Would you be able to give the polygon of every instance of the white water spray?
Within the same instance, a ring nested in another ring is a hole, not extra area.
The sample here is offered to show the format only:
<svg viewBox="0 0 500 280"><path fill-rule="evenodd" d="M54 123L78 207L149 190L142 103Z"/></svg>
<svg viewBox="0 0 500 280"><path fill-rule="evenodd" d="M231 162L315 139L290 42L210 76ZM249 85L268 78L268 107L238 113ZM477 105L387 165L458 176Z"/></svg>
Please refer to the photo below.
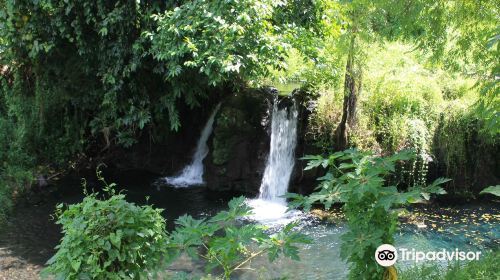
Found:
<svg viewBox="0 0 500 280"><path fill-rule="evenodd" d="M270 201L282 204L286 204L286 199L282 196L286 194L295 162L295 150L297 135L297 109L295 103L291 106L280 110L279 111L277 101L274 102L271 129L271 139L270 152L261 185L259 198Z"/></svg>
<svg viewBox="0 0 500 280"><path fill-rule="evenodd" d="M270 151L263 178L261 184L259 198L248 201L249 205L253 208L253 214L251 218L258 221L266 223L286 223L295 218L297 213L287 212L286 198L283 197L287 192L291 175L295 162L295 148L297 140L297 106L294 101L292 106L279 109L277 98L274 103L273 108L271 127L271 140Z"/></svg>
<svg viewBox="0 0 500 280"><path fill-rule="evenodd" d="M192 162L187 166L183 170L178 176L172 177L166 177L165 179L167 183L176 187L187 187L193 185L200 185L204 184L203 177L204 168L203 163L204 158L208 155L209 149L207 143L208 139L212 133L214 120L217 113L220 107L220 102L214 110L210 116L205 126L202 131L201 135L198 141Z"/></svg>

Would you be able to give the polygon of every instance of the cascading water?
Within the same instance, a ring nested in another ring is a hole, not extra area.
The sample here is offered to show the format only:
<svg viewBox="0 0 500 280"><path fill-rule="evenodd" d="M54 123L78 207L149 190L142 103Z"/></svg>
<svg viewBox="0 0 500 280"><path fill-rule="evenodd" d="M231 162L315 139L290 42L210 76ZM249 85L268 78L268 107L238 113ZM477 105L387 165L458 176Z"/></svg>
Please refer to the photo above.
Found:
<svg viewBox="0 0 500 280"><path fill-rule="evenodd" d="M176 187L187 187L193 185L200 185L204 184L203 177L204 168L203 163L204 158L206 157L209 151L207 141L211 134L213 129L213 125L216 114L220 108L220 104L218 104L210 116L205 126L202 131L201 135L198 141L192 162L182 170L182 171L178 176L172 177L166 177L165 179L167 183Z"/></svg>
<svg viewBox="0 0 500 280"><path fill-rule="evenodd" d="M283 204L287 201L283 196L287 191L290 178L295 162L295 150L297 135L297 109L295 103L291 106L279 110L277 99L274 103L271 127L271 138L270 153L261 184L259 198L261 199Z"/></svg>
<svg viewBox="0 0 500 280"><path fill-rule="evenodd" d="M293 101L293 105L279 109L279 103L276 98L273 107L271 126L271 138L270 151L263 178L261 184L259 198L248 201L249 205L253 208L253 214L251 218L258 221L266 223L280 223L288 221L290 218L287 212L286 198L283 197L287 191L291 175L295 162L295 148L297 140L297 115L298 117L297 105Z"/></svg>

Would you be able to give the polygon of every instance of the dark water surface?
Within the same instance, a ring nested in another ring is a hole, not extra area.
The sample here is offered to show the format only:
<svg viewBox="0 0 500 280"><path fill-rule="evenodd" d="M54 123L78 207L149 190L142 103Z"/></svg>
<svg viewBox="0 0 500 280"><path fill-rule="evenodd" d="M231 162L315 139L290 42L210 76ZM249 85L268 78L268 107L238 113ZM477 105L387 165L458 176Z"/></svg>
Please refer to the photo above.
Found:
<svg viewBox="0 0 500 280"><path fill-rule="evenodd" d="M411 208L412 215L402 226L396 236L396 247L413 248L424 251L444 249L476 250L485 251L500 248L500 207L492 202L462 206L420 206ZM65 178L58 183L59 187L56 192L44 197L39 203L18 207L6 227L0 230L0 248L8 248L14 256L27 262L41 266L52 256L61 236L60 229L51 217L57 203L76 203L82 200L83 194L79 178ZM331 223L322 222L309 216L303 215L299 230L314 239L314 243L301 246L301 261L297 262L281 258L270 265L266 258L256 259L251 265L252 269L236 276L241 279L267 279L286 276L290 279L344 279L347 272L347 266L340 258L340 236L345 230L343 222ZM174 227L174 220L181 215L188 214L198 217L208 217L220 210L225 209L228 201L239 194L212 192L203 187L173 188L159 183L157 175L139 171L131 171L106 175L107 181L118 183L124 190L128 200L140 204L148 203L163 209L169 231ZM400 267L411 265L413 263L402 263ZM89 182L89 186L96 185Z"/></svg>
<svg viewBox="0 0 500 280"><path fill-rule="evenodd" d="M84 196L80 177L69 177L57 182L57 191L41 196L36 203L32 202L17 206L6 227L0 230L0 248L7 248L27 261L42 265L55 253L54 248L61 238L60 227L56 225L52 215L58 203L71 204L81 202ZM120 190L124 191L128 201L140 204L151 204L158 208L164 209L163 214L167 221L167 226L170 231L174 228L174 220L181 215L188 214L198 217L210 216L221 209L225 209L228 201L237 194L212 192L203 187L199 187L176 189L158 183L158 176L150 173L139 171L131 171L118 174L109 174L105 175L108 182L116 182ZM93 180L88 182L88 189L95 190L100 185Z"/></svg>

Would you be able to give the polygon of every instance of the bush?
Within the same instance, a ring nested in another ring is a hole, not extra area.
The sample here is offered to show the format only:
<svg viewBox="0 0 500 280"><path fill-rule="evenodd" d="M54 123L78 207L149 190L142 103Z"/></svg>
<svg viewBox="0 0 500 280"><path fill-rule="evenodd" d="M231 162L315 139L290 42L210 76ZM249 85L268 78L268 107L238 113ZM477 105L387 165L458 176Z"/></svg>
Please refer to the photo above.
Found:
<svg viewBox="0 0 500 280"><path fill-rule="evenodd" d="M341 119L342 113L342 95L334 91L324 91L318 101L314 111L310 117L310 122L307 128L308 130L306 135L316 147L326 151L333 148L334 134L336 128Z"/></svg>
<svg viewBox="0 0 500 280"><path fill-rule="evenodd" d="M434 89L424 87L420 89L417 83L416 89L400 81L394 81L382 79L375 89L362 105L365 113L370 122L368 129L372 130L383 151L393 153L403 148L408 139L410 120L418 119L423 121L427 129L431 131L434 125L438 115L437 105L441 102L439 93Z"/></svg>
<svg viewBox="0 0 500 280"><path fill-rule="evenodd" d="M33 169L32 158L23 147L24 135L24 130L22 126L18 126L11 120L5 117L6 113L4 109L2 97L3 92L0 91L0 224L4 223L8 216L16 199L25 193L31 187L33 180Z"/></svg>
<svg viewBox="0 0 500 280"><path fill-rule="evenodd" d="M442 75L442 77L439 81L440 85L442 89L443 98L446 100L454 100L462 98L468 94L474 86L474 81L470 79L465 79L462 77L458 76Z"/></svg>
<svg viewBox="0 0 500 280"><path fill-rule="evenodd" d="M472 144L473 140L478 128L478 122L474 115L469 112L467 107L457 104L451 104L441 115L435 135L434 142L434 153L436 154L438 162L442 165L447 176L455 178L457 174L462 174L464 179L470 178L472 174L467 174L471 171L468 167L470 158L468 158L468 146Z"/></svg>
<svg viewBox="0 0 500 280"><path fill-rule="evenodd" d="M397 43L393 43L382 46L374 46L375 51L367 58L357 113L357 125L351 128L349 141L351 145L364 150L380 150L380 153L389 154L403 149L408 141L409 120L422 119L431 135L441 107L444 101L442 94L444 85L441 84L443 73L425 68L418 53L412 52L408 46ZM334 133L341 118L343 93L342 83L338 84L323 92L318 102L318 106L311 119L312 127L311 132L318 141L319 147L325 143L331 146ZM469 89L465 86L457 86L464 90ZM455 93L456 97L466 93ZM331 94L332 90L338 94ZM454 87L448 91L454 91Z"/></svg>
<svg viewBox="0 0 500 280"><path fill-rule="evenodd" d="M150 206L138 206L125 200L125 195L114 193L112 184L104 188L110 196L107 200L101 200L95 193L86 196L81 203L70 205L66 210L62 204L57 206L56 215L58 219L57 224L62 225L64 236L57 247L58 251L48 262L48 267L42 272L46 275L54 275L59 279L140 279L145 278L159 268L164 252L167 236L164 219L161 215L162 209L154 209Z"/></svg>

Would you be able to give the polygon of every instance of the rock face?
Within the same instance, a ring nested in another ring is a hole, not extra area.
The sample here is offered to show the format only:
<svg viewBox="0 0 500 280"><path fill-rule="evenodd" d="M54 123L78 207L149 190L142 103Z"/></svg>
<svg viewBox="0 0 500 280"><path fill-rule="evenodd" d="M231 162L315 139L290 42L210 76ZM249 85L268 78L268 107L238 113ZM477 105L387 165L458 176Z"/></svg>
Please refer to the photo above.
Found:
<svg viewBox="0 0 500 280"><path fill-rule="evenodd" d="M269 146L270 136L267 131L270 124L270 113L272 105L272 94L269 89L262 90L249 90L245 92L234 94L224 100L215 121L213 134L209 142L210 153L205 160L205 180L209 188L213 190L231 190L253 194L257 193L264 169Z"/></svg>
<svg viewBox="0 0 500 280"><path fill-rule="evenodd" d="M316 108L316 97L307 92L299 90L295 90L290 97L294 98L298 105L297 140L297 144L295 152L296 157L296 161L289 188L289 192L293 192L303 194L308 194L312 192L317 183L316 177L317 178L323 175L321 170L316 169L312 170L304 171L307 162L299 159L302 157L309 155L321 154L321 150L314 146L311 140L307 137L306 133L308 128L310 116Z"/></svg>
<svg viewBox="0 0 500 280"><path fill-rule="evenodd" d="M179 105L179 113L182 125L178 131L172 131L169 125L168 117L162 122L155 124L153 128L142 133L137 143L129 148L124 148L117 145L105 152L101 157L101 161L106 163L110 168L123 171L127 170L142 169L159 175L157 176L172 176L182 171L185 166L191 162L196 145L203 127L219 101L225 93L212 92L210 95L212 99L205 101L202 106L193 109L183 104Z"/></svg>
<svg viewBox="0 0 500 280"><path fill-rule="evenodd" d="M261 90L253 90L233 95L225 100L216 119L212 138L209 144L210 152L205 162L205 179L209 188L215 190L229 190L258 195L270 148L270 134L271 116L274 99L277 94L276 89L263 89ZM297 159L309 153L314 153L314 148L307 143L304 137L310 114L313 108L310 103L310 96L305 92L295 90L291 95L279 97L279 106L291 106L294 99L298 106L298 123L296 155ZM297 160L290 182L290 190L297 192L308 192L315 183L316 174L303 173L305 162Z"/></svg>

